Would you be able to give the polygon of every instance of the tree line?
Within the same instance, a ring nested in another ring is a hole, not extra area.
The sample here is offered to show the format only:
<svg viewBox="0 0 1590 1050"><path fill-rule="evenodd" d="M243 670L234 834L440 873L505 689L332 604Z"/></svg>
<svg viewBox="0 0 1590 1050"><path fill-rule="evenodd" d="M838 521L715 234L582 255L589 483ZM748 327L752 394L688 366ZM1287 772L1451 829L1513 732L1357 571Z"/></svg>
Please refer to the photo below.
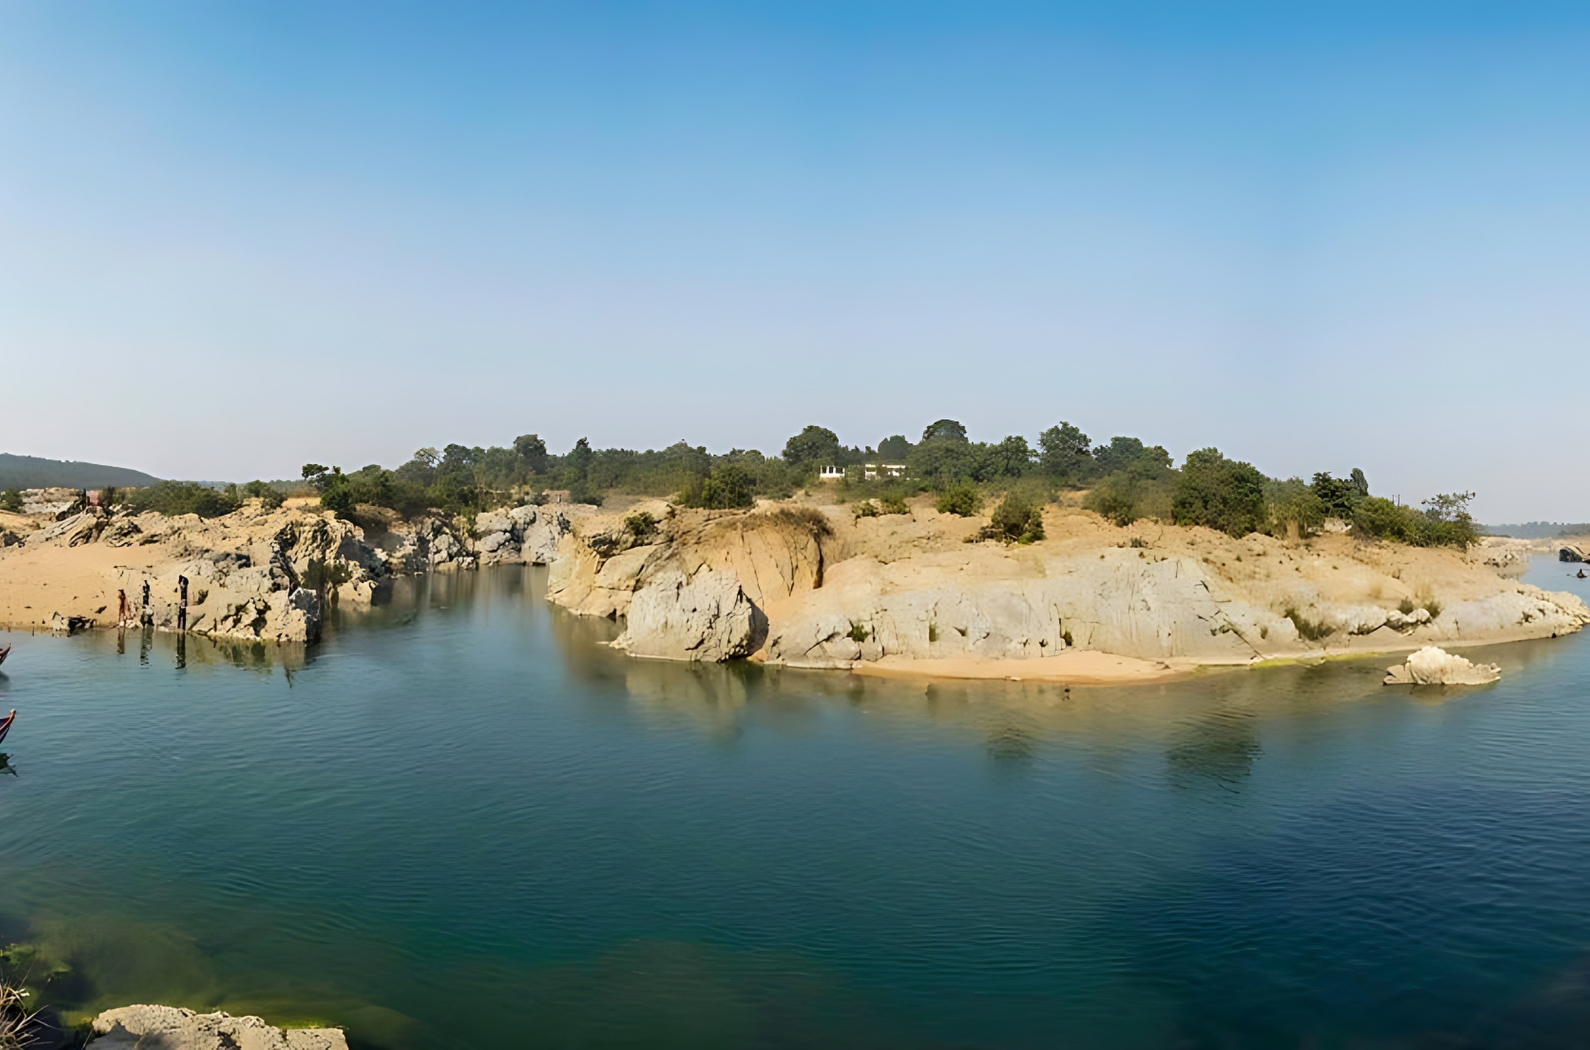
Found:
<svg viewBox="0 0 1590 1050"><path fill-rule="evenodd" d="M1121 435L1099 443L1064 420L1038 434L1036 445L1017 434L992 442L972 441L961 422L945 418L930 423L915 442L898 433L873 446L844 446L834 430L811 424L789 438L778 456L739 448L719 455L681 441L660 450L596 449L583 437L566 453L554 454L537 434L521 435L508 446L423 448L395 469L373 464L350 472L316 463L306 464L297 483L254 482L219 493L180 483L162 483L134 494L136 507L207 514L223 513L250 495L277 502L295 489L318 494L324 507L349 516L360 504L388 508L406 517L431 510L466 515L510 503L544 499L548 490L566 490L573 502L600 504L608 492L670 497L687 506L721 509L750 506L757 497L783 498L814 484L823 467L845 468L839 493L858 502L858 513L902 512L906 496L935 491L944 511L965 514L980 513L984 490L1019 491L1019 499L1005 514L1004 532L1032 539L1038 526L1031 510L1066 489L1087 489L1082 504L1122 526L1145 517L1185 525L1202 525L1238 536L1255 532L1296 536L1316 532L1334 517L1363 535L1418 545L1465 545L1478 539L1467 505L1473 493L1439 494L1415 509L1372 494L1362 470L1354 469L1344 479L1319 471L1310 480L1269 478L1250 463L1228 458L1214 447L1191 452L1178 469L1166 448ZM866 479L865 465L903 466L903 475Z"/></svg>

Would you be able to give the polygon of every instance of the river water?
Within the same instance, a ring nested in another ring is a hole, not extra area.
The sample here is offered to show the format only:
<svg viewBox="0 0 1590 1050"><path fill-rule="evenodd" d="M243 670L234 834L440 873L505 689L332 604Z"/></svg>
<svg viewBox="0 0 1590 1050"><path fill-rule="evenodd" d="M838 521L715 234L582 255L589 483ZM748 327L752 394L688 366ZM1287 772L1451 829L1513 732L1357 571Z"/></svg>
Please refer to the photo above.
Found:
<svg viewBox="0 0 1590 1050"><path fill-rule="evenodd" d="M1383 688L1381 660L1210 674L1169 684L1087 689L1008 683L922 685L801 672L637 662L602 646L613 626L576 620L541 601L542 570L504 569L399 582L387 602L305 652L93 632L68 639L20 634L0 681L0 706L21 710L0 775L0 941L28 941L71 970L49 983L55 1002L80 1010L147 1000L347 1025L356 1047L1551 1047L1590 1041L1590 634L1479 651L1505 668L1501 683L1472 689ZM1540 561L1529 580L1590 595L1556 563Z"/></svg>

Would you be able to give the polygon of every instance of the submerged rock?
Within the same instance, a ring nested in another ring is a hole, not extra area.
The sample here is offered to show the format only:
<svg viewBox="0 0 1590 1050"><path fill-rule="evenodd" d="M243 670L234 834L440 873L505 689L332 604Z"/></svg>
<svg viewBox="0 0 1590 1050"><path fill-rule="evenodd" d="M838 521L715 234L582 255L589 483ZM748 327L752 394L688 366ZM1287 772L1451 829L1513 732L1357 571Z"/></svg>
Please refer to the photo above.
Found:
<svg viewBox="0 0 1590 1050"><path fill-rule="evenodd" d="M347 1042L341 1030L332 1028L283 1029L270 1025L258 1017L233 1017L224 1013L198 1014L191 1010L164 1006L137 1005L106 1011L95 1018L90 1045L98 1050L270 1050L347 1050Z"/></svg>
<svg viewBox="0 0 1590 1050"><path fill-rule="evenodd" d="M1428 646L1410 655L1406 663L1389 668L1383 684L1454 685L1472 685L1485 684L1498 680L1500 676L1500 666L1493 664L1476 664L1463 657L1448 653L1438 647Z"/></svg>

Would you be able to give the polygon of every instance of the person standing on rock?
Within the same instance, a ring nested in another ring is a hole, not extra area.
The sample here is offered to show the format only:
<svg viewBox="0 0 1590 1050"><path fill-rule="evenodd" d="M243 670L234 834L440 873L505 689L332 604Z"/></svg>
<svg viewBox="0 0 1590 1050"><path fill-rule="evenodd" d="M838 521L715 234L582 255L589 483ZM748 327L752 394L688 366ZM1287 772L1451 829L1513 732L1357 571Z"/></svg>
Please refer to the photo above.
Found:
<svg viewBox="0 0 1590 1050"><path fill-rule="evenodd" d="M150 600L150 584L146 578L142 584L142 594L141 621L144 626L153 626L153 613Z"/></svg>
<svg viewBox="0 0 1590 1050"><path fill-rule="evenodd" d="M180 597L177 628L179 632L185 632L187 628L188 590L189 581L185 575L179 575L178 580Z"/></svg>

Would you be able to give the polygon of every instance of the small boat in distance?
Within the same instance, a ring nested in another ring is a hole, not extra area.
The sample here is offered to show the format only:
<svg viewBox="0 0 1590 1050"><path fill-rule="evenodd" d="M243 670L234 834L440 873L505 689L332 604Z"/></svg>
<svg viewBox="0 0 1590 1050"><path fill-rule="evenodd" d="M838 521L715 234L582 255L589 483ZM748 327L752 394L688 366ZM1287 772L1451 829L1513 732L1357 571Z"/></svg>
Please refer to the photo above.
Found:
<svg viewBox="0 0 1590 1050"><path fill-rule="evenodd" d="M14 708L7 717L0 721L0 742L3 742L16 716L16 712Z"/></svg>
<svg viewBox="0 0 1590 1050"><path fill-rule="evenodd" d="M11 653L12 646L8 645L0 650L0 664L3 664L6 658Z"/></svg>

